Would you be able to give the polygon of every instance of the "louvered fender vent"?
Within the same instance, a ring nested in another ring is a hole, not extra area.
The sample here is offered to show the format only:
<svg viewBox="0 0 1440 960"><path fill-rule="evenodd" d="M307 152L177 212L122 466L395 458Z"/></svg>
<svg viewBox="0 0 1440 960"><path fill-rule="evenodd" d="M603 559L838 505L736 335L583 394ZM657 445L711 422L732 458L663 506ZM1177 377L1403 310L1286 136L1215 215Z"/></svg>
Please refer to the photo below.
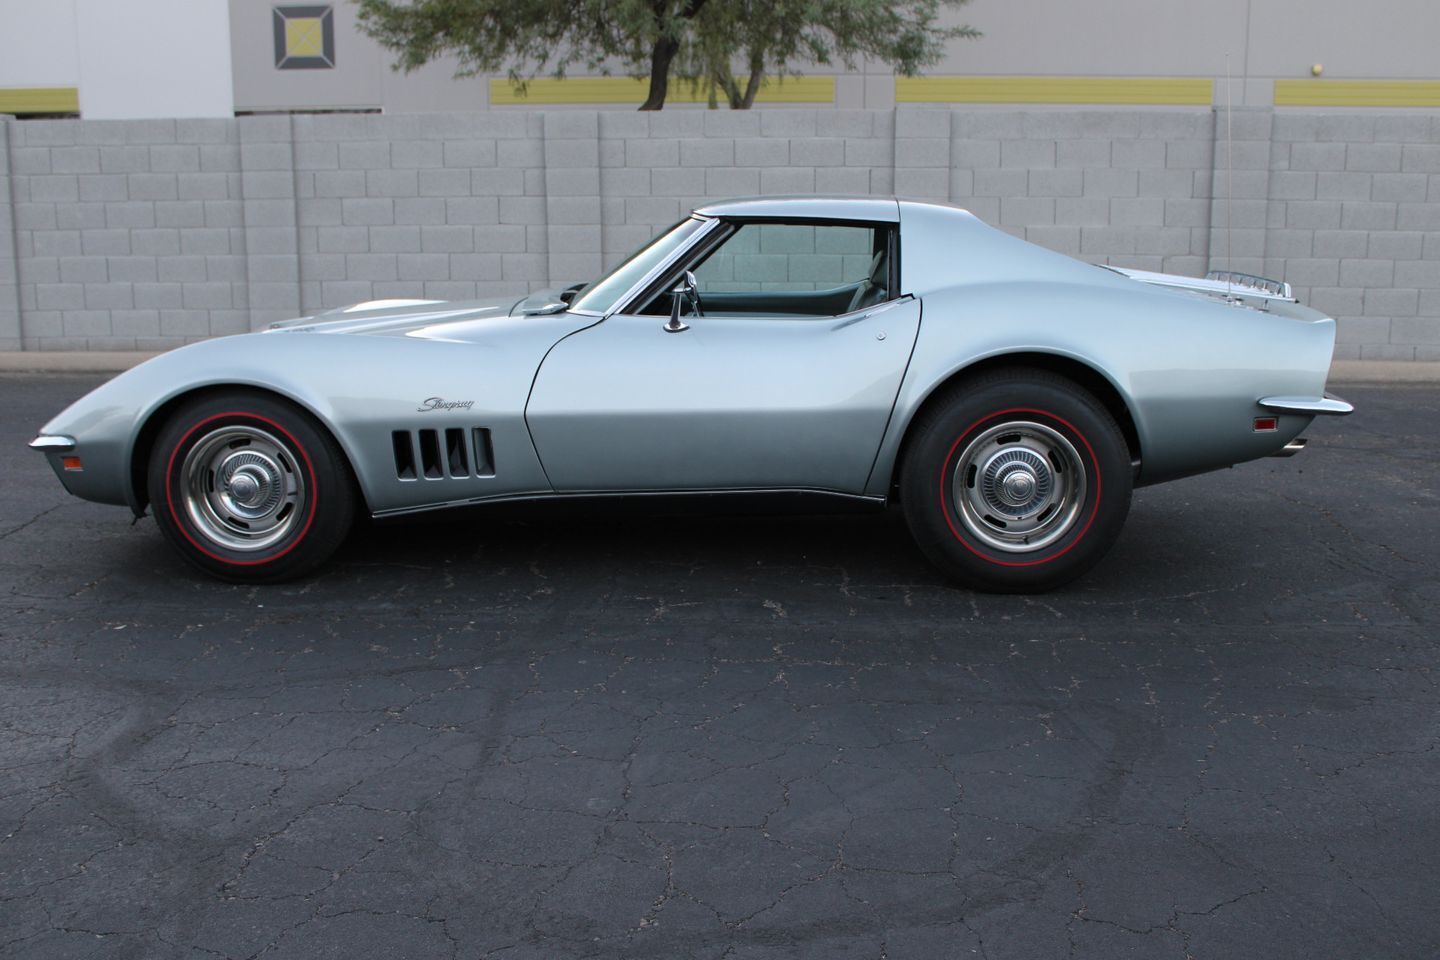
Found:
<svg viewBox="0 0 1440 960"><path fill-rule="evenodd" d="M494 456L490 429L478 427L468 430L461 428L406 430L392 431L392 443L396 477L402 481L478 478L495 476Z"/></svg>

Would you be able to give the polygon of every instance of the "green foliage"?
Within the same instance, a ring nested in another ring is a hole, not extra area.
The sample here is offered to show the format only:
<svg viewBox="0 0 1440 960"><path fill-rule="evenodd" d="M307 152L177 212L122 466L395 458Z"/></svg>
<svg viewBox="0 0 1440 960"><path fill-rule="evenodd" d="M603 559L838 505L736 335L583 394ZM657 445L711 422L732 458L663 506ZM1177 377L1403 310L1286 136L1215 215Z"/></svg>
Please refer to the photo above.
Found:
<svg viewBox="0 0 1440 960"><path fill-rule="evenodd" d="M853 65L859 56L878 58L906 75L940 58L947 39L978 36L969 26L941 29L934 25L941 9L962 6L966 0L555 0L358 0L361 29L396 54L395 68L411 71L442 55L455 54L459 60L457 76L505 72L518 87L541 72L560 77L574 64L606 74L613 63L635 76L650 75L650 94L641 110L662 107L672 68L691 83L722 89L732 107L750 107L764 75L792 74L794 62ZM746 85L742 88L732 68L740 60Z"/></svg>
<svg viewBox="0 0 1440 960"><path fill-rule="evenodd" d="M409 72L440 56L451 53L459 57L458 77L504 71L516 81L550 71L559 77L575 62L597 70L605 59L617 59L636 65L649 56L649 45L666 27L673 29L674 10L642 0L358 0L360 28L398 56L394 66Z"/></svg>
<svg viewBox="0 0 1440 960"><path fill-rule="evenodd" d="M852 70L861 56L887 62L897 73L908 76L942 58L947 40L980 37L980 32L967 25L943 28L936 25L942 10L962 7L969 0L713 0L697 16L682 60L681 73L690 83L717 88L734 109L750 108L765 76L780 77L796 73L794 64L841 64ZM734 75L737 62L741 70L740 80Z"/></svg>

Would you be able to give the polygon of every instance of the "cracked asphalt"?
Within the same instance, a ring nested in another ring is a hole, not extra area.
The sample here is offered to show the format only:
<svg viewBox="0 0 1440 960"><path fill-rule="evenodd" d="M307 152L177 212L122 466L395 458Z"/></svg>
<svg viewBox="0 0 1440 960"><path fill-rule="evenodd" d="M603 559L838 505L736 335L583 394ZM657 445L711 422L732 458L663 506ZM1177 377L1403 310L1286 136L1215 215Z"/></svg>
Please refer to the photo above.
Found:
<svg viewBox="0 0 1440 960"><path fill-rule="evenodd" d="M1433 958L1440 952L1437 664L1440 660L1440 388L1349 387L1356 415L1315 425L1307 452L1138 492L1126 532L1109 558L1079 585L1039 598L980 596L939 583L892 516L781 518L476 517L361 530L322 574L301 584L256 589L212 583L180 563L148 520L69 498L25 440L95 378L7 377L0 388L0 956L21 958L994 958Z"/></svg>

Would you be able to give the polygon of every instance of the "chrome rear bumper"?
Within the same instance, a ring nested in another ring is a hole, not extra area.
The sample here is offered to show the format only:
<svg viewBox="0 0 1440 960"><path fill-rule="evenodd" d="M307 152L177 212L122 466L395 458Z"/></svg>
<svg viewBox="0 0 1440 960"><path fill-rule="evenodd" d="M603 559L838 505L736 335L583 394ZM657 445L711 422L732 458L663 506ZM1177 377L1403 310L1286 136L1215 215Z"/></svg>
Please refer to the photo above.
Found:
<svg viewBox="0 0 1440 960"><path fill-rule="evenodd" d="M1353 405L1327 392L1322 399L1291 396L1280 396L1261 398L1256 402L1261 408L1281 413L1315 416L1319 415L1342 416L1352 413L1354 409Z"/></svg>

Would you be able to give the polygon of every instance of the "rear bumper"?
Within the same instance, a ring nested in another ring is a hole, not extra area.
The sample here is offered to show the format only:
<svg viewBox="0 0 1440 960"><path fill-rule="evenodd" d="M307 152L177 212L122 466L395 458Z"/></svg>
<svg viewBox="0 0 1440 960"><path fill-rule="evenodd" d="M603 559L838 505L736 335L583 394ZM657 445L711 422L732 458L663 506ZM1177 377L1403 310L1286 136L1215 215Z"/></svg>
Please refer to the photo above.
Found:
<svg viewBox="0 0 1440 960"><path fill-rule="evenodd" d="M1354 411L1353 405L1327 392L1323 398L1291 396L1280 396L1261 398L1257 402L1260 407L1279 413L1315 416L1346 416Z"/></svg>

